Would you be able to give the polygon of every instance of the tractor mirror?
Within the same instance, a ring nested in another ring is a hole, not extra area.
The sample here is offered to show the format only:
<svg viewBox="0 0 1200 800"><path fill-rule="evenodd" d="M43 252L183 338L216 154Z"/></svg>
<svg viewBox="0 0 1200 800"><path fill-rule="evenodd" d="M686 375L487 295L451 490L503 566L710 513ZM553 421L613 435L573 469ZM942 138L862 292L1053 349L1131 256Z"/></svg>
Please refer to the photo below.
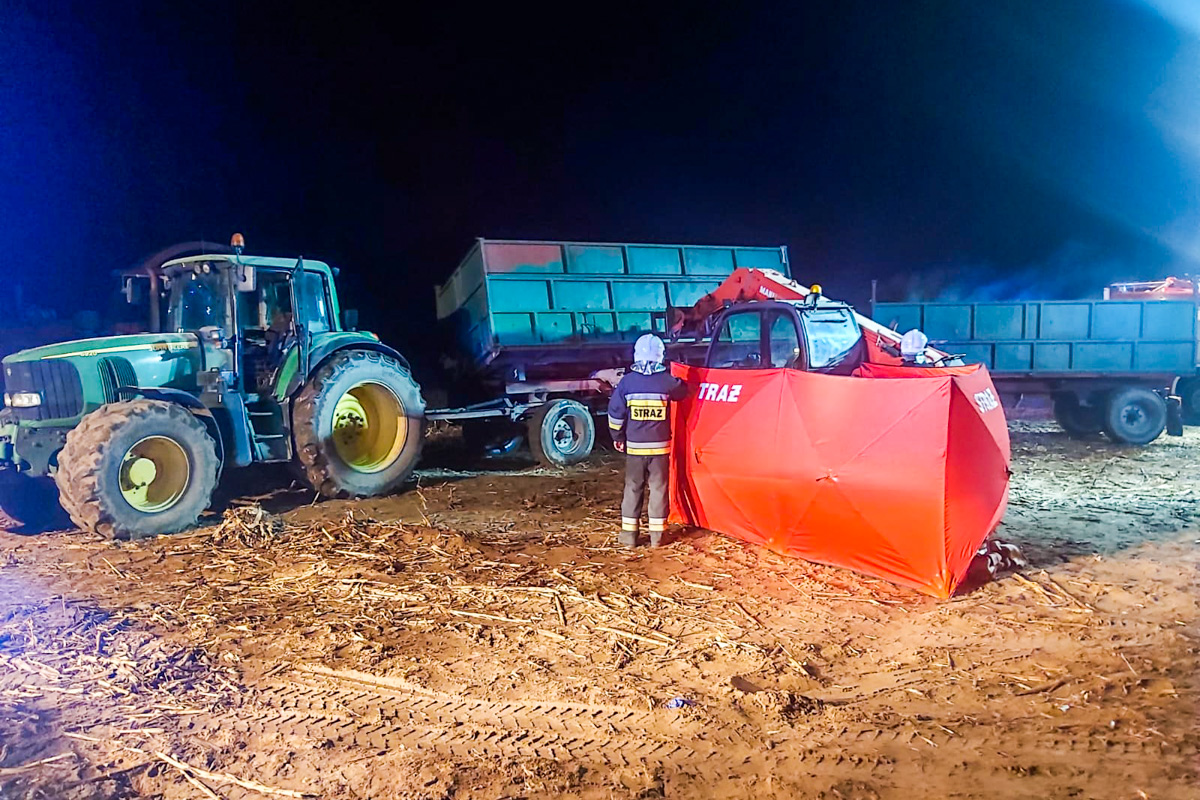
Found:
<svg viewBox="0 0 1200 800"><path fill-rule="evenodd" d="M256 290L255 271L254 267L244 265L239 263L235 267L234 272L236 280L236 289L240 292L252 292Z"/></svg>
<svg viewBox="0 0 1200 800"><path fill-rule="evenodd" d="M126 276L124 280L124 284L122 292L127 303L131 305L139 304L142 298L139 284L135 278L131 276Z"/></svg>
<svg viewBox="0 0 1200 800"><path fill-rule="evenodd" d="M358 327L359 321L358 311L354 309L345 309L342 313L342 319L343 329L347 331L356 331Z"/></svg>

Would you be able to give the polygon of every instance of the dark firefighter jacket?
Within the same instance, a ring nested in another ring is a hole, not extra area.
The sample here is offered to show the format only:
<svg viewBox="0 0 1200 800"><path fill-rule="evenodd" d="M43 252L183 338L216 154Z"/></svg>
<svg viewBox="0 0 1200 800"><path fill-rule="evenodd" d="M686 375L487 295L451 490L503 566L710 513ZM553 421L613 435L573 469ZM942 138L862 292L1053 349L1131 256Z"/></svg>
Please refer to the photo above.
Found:
<svg viewBox="0 0 1200 800"><path fill-rule="evenodd" d="M619 382L611 397L608 409L609 426L614 442L625 442L627 455L666 455L670 450L670 422L667 402L685 397L688 386L665 370L646 374L635 371L627 372Z"/></svg>

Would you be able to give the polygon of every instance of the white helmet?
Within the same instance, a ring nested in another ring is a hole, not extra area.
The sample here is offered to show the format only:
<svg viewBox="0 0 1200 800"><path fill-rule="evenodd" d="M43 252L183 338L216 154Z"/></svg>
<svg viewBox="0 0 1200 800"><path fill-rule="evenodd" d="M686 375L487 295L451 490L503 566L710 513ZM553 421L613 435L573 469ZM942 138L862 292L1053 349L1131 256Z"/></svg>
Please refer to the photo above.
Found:
<svg viewBox="0 0 1200 800"><path fill-rule="evenodd" d="M665 356L665 344L659 337L653 334L645 334L637 339L634 348L634 362L647 362L655 364L661 364Z"/></svg>

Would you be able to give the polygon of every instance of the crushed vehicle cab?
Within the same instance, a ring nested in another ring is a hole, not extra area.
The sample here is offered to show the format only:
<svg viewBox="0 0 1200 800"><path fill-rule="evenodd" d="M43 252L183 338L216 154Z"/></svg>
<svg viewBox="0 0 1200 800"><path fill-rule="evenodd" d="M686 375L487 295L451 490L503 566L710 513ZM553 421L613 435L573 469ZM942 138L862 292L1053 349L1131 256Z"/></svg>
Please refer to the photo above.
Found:
<svg viewBox="0 0 1200 800"><path fill-rule="evenodd" d="M733 307L722 315L709 348L706 365L710 368L758 369L786 368L830 374L850 375L866 359L866 345L852 307L811 294L808 299L800 301L756 301Z"/></svg>
<svg viewBox="0 0 1200 800"><path fill-rule="evenodd" d="M694 307L673 315L675 330L711 335L705 365L674 363L673 372L690 390L673 408L671 520L724 533L783 554L845 567L946 598L964 578L975 553L1002 518L1007 505L1010 451L1006 421L987 370L919 343L920 336L902 336L856 314L851 306L823 298L818 287L808 290L767 273L736 275Z"/></svg>
<svg viewBox="0 0 1200 800"><path fill-rule="evenodd" d="M241 257L240 237L235 237L236 254L191 256L164 263L158 276L166 297L163 331L62 343L20 352L4 360L5 407L0 418L0 524L6 527L44 528L56 488L61 506L78 526L118 539L179 531L193 525L207 506L222 470L258 463L289 462L316 491L327 496L368 496L387 492L409 477L421 450L424 403L406 360L371 333L356 332L353 311L341 316L332 268L318 260Z"/></svg>

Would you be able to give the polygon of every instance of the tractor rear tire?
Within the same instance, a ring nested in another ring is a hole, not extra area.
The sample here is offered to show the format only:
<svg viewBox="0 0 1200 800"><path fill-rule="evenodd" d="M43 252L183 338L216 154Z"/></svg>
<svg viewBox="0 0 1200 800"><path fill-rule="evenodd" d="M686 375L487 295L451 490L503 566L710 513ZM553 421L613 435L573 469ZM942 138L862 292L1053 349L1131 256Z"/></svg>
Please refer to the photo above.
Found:
<svg viewBox="0 0 1200 800"><path fill-rule="evenodd" d="M1084 406L1080 404L1078 398L1072 394L1054 396L1054 418L1063 429L1073 438L1083 438L1101 433L1104 428L1104 409L1094 406Z"/></svg>
<svg viewBox="0 0 1200 800"><path fill-rule="evenodd" d="M527 422L530 450L536 460L543 465L554 467L567 466L581 462L589 457L594 447L596 433L594 420L589 409L577 401L566 399L558 399L538 408Z"/></svg>
<svg viewBox="0 0 1200 800"><path fill-rule="evenodd" d="M424 430L424 404L419 387L406 367L387 354L362 349L335 354L329 362L320 367L299 394L293 410L293 435L300 469L306 482L324 497L368 497L386 494L408 480L420 457Z"/></svg>
<svg viewBox="0 0 1200 800"><path fill-rule="evenodd" d="M136 539L179 532L193 527L210 504L219 469L216 445L204 424L186 408L169 402L141 399L107 404L84 417L80 424L68 433L55 478L63 507L78 527L112 539Z"/></svg>
<svg viewBox="0 0 1200 800"><path fill-rule="evenodd" d="M59 493L52 477L32 477L5 471L0 473L0 530L24 535L40 533L49 530L69 527L70 523L59 502Z"/></svg>
<svg viewBox="0 0 1200 800"><path fill-rule="evenodd" d="M1150 389L1135 387L1115 391L1110 395L1104 414L1104 430L1109 439L1118 443L1137 445L1149 444L1160 436L1166 427L1168 413L1166 403L1160 395Z"/></svg>

